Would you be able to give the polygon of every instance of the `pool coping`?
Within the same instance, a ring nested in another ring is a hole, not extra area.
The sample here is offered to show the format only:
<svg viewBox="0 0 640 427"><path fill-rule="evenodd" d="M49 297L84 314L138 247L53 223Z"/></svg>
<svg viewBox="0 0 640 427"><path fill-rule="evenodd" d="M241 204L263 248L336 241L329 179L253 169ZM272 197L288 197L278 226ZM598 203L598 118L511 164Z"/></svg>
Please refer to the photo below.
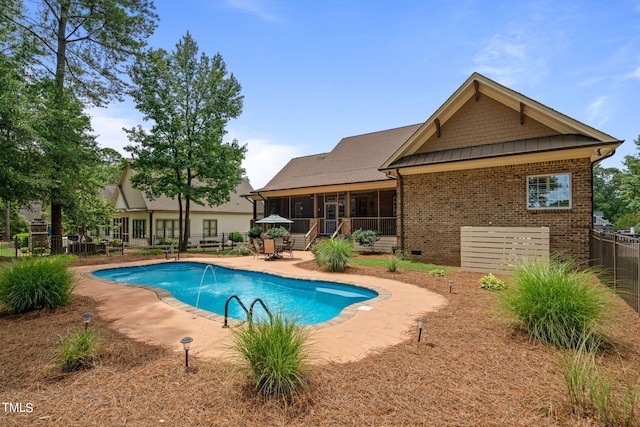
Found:
<svg viewBox="0 0 640 427"><path fill-rule="evenodd" d="M449 303L447 297L418 286L376 276L367 276L302 269L295 264L314 259L310 252L295 252L295 258L268 262L250 257L185 257L181 261L211 263L230 268L261 272L280 276L300 279L342 283L371 289L379 293L378 297L350 305L338 316L315 327L311 326L311 350L314 364L341 363L360 360L367 355L403 341L412 336L416 327L416 318L423 317ZM187 335L194 339L190 352L195 356L207 359L229 359L237 356L232 350L233 326L243 322L231 323L232 328L222 328L224 317L213 313L206 318L201 311L194 319L192 306L179 302L166 291L160 293L157 288L145 285L128 285L92 276L94 271L111 268L154 264L168 262L163 259L148 260L76 267L72 269L79 279L73 293L92 298L97 304L92 322L98 324L103 319L110 321L110 326L134 339L169 348L176 352L183 352L179 339ZM365 303L371 310L359 310Z"/></svg>
<svg viewBox="0 0 640 427"><path fill-rule="evenodd" d="M391 297L391 293L386 289L375 285L364 285L356 281L340 280L329 281L325 279L316 278L304 276L294 277L282 274L257 270L251 270L209 262L207 263L201 260L186 259L174 261L161 259L154 262L145 263L144 265L155 265L179 262L186 262L218 266L238 271L248 271L276 276L283 278L316 282L334 283L348 285L377 292L377 296L368 300L351 304L343 308L339 314L326 321L303 326L315 330L331 327L341 323L353 317L361 307L367 307L372 304L382 301ZM93 270L79 273L84 277L113 285L135 287L150 290L156 294L160 300L168 305L196 316L200 316L213 321L224 323L224 315L223 315L190 305L174 297L168 290L151 285L119 282L95 276L94 272L111 269L135 268L141 265L128 265L119 267L100 265ZM229 317L227 322L235 326L240 325L246 322Z"/></svg>

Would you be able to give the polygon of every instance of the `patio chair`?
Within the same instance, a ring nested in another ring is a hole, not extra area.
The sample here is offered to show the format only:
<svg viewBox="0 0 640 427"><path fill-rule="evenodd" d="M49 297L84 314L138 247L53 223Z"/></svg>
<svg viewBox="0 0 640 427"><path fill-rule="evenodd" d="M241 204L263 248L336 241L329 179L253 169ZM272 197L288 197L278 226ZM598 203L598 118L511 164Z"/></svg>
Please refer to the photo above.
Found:
<svg viewBox="0 0 640 427"><path fill-rule="evenodd" d="M290 239L286 241L285 240L286 246L283 251L289 253L290 257L293 258L293 246L295 242L295 239Z"/></svg>
<svg viewBox="0 0 640 427"><path fill-rule="evenodd" d="M275 242L273 239L265 239L263 242L263 252L264 250L265 260L275 259L274 258L276 253L276 249Z"/></svg>
<svg viewBox="0 0 640 427"><path fill-rule="evenodd" d="M264 247L259 243L258 239L253 239L253 245L255 250L254 254L254 258L259 258L262 254L263 258L265 256Z"/></svg>

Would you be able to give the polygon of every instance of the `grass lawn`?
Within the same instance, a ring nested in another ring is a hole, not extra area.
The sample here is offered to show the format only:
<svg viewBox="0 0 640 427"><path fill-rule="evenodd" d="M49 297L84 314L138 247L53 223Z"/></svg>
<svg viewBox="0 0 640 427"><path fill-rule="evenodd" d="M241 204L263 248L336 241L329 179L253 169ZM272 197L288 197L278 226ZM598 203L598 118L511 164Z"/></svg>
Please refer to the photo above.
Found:
<svg viewBox="0 0 640 427"><path fill-rule="evenodd" d="M455 267L441 266L433 264L410 261L411 260L400 260L396 266L400 270L430 272L434 270L444 270L444 272L450 272L459 271L459 268ZM390 259L389 256L359 256L350 259L348 264L366 267L380 267L387 268Z"/></svg>

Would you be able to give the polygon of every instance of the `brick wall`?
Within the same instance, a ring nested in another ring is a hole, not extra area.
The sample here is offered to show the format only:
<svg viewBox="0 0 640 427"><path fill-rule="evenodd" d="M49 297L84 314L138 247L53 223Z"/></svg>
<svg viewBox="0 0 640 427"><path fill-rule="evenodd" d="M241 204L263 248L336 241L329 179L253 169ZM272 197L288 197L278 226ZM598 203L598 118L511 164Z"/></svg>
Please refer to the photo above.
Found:
<svg viewBox="0 0 640 427"><path fill-rule="evenodd" d="M433 135L417 152L427 152L515 140L544 136L556 135L558 132L526 116L524 123L520 124L520 113L494 100L486 95L482 94L477 102L474 96L466 102L458 111L441 126L441 136Z"/></svg>
<svg viewBox="0 0 640 427"><path fill-rule="evenodd" d="M581 262L588 261L589 251L589 232L591 225L592 198L591 167L588 159L560 161L415 175L407 175L403 177L405 209L400 210L404 223L404 249L409 252L420 251L421 255L414 256L417 260L453 265L460 265L460 226L546 226L550 228L550 249L552 254L559 253L566 257L572 257ZM572 208L568 210L527 210L527 175L571 173Z"/></svg>

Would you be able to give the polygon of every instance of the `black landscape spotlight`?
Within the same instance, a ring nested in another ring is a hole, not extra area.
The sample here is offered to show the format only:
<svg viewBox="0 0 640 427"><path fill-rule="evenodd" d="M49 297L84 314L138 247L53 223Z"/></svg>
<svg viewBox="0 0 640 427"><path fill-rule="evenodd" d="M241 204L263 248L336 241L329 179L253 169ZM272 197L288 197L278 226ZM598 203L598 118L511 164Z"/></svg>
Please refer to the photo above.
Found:
<svg viewBox="0 0 640 427"><path fill-rule="evenodd" d="M84 323L85 331L87 330L88 326L93 315L94 314L90 312L86 312L82 314L82 318Z"/></svg>
<svg viewBox="0 0 640 427"><path fill-rule="evenodd" d="M185 368L188 369L188 352L190 348L190 345L193 340L193 338L186 336L187 337L183 337L180 341L182 344L185 351Z"/></svg>
<svg viewBox="0 0 640 427"><path fill-rule="evenodd" d="M418 322L418 342L422 341L421 340L422 330L424 325L426 325L427 321L427 319L422 317L416 319Z"/></svg>

